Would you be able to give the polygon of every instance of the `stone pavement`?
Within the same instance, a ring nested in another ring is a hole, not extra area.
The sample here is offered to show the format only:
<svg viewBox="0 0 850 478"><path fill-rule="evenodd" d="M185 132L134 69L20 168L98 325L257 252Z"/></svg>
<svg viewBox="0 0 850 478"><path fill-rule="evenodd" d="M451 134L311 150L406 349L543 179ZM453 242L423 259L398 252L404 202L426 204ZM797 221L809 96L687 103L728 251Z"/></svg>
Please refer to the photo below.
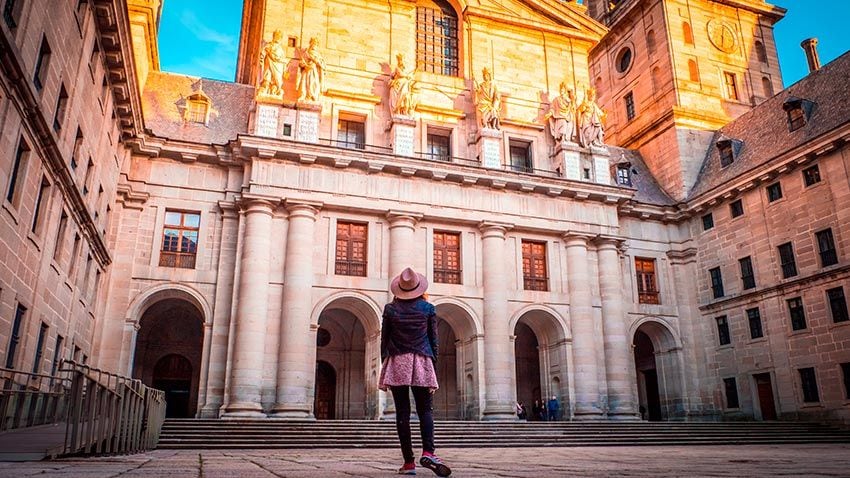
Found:
<svg viewBox="0 0 850 478"><path fill-rule="evenodd" d="M453 477L515 477L519 478L612 476L715 477L786 476L829 477L850 476L850 445L758 445L750 446L628 447L527 448L517 449L443 449L438 452L453 468ZM120 478L174 478L389 477L394 475L400 461L400 453L397 449L339 450L243 450L227 451L205 450L160 450L135 456L83 459L69 459L46 462L0 463L0 477ZM419 477L436 476L427 470L419 469Z"/></svg>

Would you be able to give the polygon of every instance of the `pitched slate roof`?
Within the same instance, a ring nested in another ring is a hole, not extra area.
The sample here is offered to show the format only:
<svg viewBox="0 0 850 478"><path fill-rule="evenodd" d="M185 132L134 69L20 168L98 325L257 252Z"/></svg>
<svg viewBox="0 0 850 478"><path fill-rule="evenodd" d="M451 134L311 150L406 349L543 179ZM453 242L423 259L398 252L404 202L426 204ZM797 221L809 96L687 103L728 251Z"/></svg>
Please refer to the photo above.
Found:
<svg viewBox="0 0 850 478"><path fill-rule="evenodd" d="M636 190L635 194L633 198L636 202L661 206L671 206L677 204L660 186L655 179L638 151L607 145L610 156L610 163L612 167L624 163L629 163L631 168L631 175L632 188ZM617 182L616 169L614 169L612 175L612 181Z"/></svg>
<svg viewBox="0 0 850 478"><path fill-rule="evenodd" d="M249 114L254 93L254 87L246 85L156 71L149 74L142 96L142 103L145 127L155 135L171 139L195 142L202 144L224 144L236 138L237 134L247 132ZM207 124L191 123L184 120L188 97L201 92L210 99L210 112Z"/></svg>
<svg viewBox="0 0 850 478"><path fill-rule="evenodd" d="M845 124L850 122L850 50L830 63L774 96L728 124L716 133L707 154L697 181L688 198L693 198L740 177L757 167L792 149L805 144ZM783 108L785 101L793 97L811 101L816 104L805 126L793 132L789 131L787 114ZM742 144L733 163L722 169L716 142L723 139L740 140Z"/></svg>

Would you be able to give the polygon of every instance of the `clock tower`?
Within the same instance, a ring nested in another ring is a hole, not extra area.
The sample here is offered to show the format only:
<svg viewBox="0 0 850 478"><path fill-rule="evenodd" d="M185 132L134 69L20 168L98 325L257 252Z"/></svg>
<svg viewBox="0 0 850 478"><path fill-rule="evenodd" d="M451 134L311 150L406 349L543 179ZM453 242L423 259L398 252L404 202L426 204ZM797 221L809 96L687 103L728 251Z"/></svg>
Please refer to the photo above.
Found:
<svg viewBox="0 0 850 478"><path fill-rule="evenodd" d="M611 30L591 53L591 79L598 92L599 102L608 113L607 139L611 144L639 150L661 185L674 199L681 200L687 197L696 180L708 146L715 131L783 88L773 33L774 24L783 18L785 10L759 0L588 0L588 12Z"/></svg>

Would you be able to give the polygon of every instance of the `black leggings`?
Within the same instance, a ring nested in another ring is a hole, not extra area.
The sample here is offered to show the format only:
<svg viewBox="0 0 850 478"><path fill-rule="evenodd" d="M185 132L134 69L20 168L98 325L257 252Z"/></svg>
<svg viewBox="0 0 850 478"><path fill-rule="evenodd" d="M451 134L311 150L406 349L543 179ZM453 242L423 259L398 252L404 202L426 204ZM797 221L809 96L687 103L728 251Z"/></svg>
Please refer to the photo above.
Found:
<svg viewBox="0 0 850 478"><path fill-rule="evenodd" d="M434 444L434 430L432 396L428 387L391 386L391 388L396 410L396 426L405 463L411 463L416 460L413 452L410 425L410 416L411 412L409 396L409 390L412 389L419 421L423 451L433 453L435 449Z"/></svg>

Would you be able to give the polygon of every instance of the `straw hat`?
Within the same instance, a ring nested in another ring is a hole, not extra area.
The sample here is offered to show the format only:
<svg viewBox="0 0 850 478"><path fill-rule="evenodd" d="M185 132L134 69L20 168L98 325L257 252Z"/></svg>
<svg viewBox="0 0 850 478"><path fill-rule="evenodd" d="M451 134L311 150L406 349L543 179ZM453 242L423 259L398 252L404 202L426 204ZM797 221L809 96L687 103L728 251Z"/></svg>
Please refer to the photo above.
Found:
<svg viewBox="0 0 850 478"><path fill-rule="evenodd" d="M390 290L395 297L401 299L415 299L422 295L427 289L429 284L424 275L417 273L408 267L403 270L400 275L394 278L390 285Z"/></svg>

